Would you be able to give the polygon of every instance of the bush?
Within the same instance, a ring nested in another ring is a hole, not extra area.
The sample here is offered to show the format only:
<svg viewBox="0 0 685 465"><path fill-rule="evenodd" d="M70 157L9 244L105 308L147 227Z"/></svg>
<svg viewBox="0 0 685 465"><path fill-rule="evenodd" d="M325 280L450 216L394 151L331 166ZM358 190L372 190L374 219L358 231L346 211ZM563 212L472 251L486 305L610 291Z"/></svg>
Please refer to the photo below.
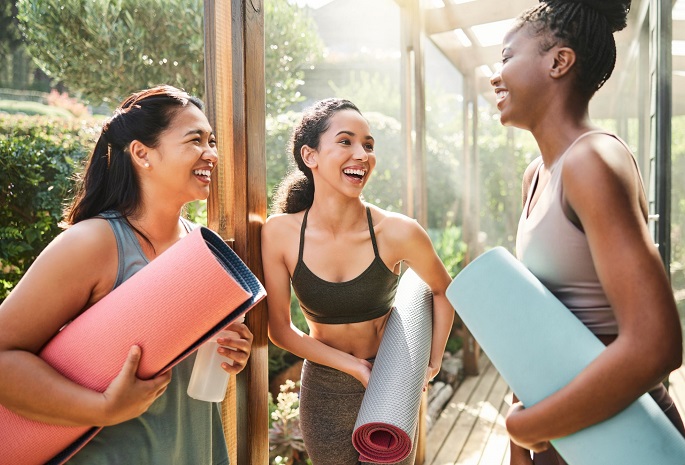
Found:
<svg viewBox="0 0 685 465"><path fill-rule="evenodd" d="M63 108L43 104L38 102L6 100L0 100L0 112L11 114L26 115L42 115L51 117L68 119L73 118L73 114Z"/></svg>
<svg viewBox="0 0 685 465"><path fill-rule="evenodd" d="M53 121L40 117L0 116L0 225L0 301L6 297L41 251L61 230L58 225L62 217L63 201L71 195L73 184L71 180L73 174L88 154L98 130L95 122Z"/></svg>

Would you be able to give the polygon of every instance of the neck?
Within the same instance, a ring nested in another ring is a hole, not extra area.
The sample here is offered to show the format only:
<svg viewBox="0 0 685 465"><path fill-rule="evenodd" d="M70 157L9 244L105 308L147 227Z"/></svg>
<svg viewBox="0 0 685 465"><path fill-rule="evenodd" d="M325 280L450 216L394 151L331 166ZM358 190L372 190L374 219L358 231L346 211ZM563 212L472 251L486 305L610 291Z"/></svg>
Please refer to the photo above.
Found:
<svg viewBox="0 0 685 465"><path fill-rule="evenodd" d="M317 227L327 229L333 232L339 232L353 229L362 221L366 222L366 213L364 203L358 198L348 199L348 201L341 202L337 199L333 199L329 197L324 197L318 198L315 193L314 201L310 209L309 218L314 217L314 221Z"/></svg>
<svg viewBox="0 0 685 465"><path fill-rule="evenodd" d="M551 108L544 117L540 119L540 122L529 129L536 141L540 150L545 166L550 167L561 157L566 150L580 135L596 128L591 122L587 110L587 106L582 108L580 107L565 106L560 108Z"/></svg>
<svg viewBox="0 0 685 465"><path fill-rule="evenodd" d="M154 254L158 255L171 245L177 241L185 234L185 230L179 222L180 209L158 204L153 208L147 207L144 201L139 211L128 219L131 224L151 242L154 247Z"/></svg>

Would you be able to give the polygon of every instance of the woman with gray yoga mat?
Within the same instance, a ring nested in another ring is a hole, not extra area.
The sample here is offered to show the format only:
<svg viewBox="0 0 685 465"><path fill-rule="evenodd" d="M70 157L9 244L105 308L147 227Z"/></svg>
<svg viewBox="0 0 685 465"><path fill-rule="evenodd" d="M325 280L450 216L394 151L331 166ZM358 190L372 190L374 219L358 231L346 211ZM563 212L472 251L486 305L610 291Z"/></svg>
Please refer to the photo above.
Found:
<svg viewBox="0 0 685 465"><path fill-rule="evenodd" d="M190 201L207 198L213 169L218 161L216 140L199 100L172 86L161 86L131 94L105 123L87 166L75 198L65 213L66 230L43 251L14 290L0 306L0 404L22 416L46 423L70 426L105 426L103 430L67 463L74 464L217 464L228 464L228 457L218 404L191 399L186 393L195 355L186 358L170 371L149 380L138 379L136 374L141 355L140 346L132 347L118 375L102 394L78 385L57 372L36 354L61 328L104 297L187 234L194 225L181 218L181 209ZM218 342L235 350L222 349L226 371L235 374L243 369L250 355L252 335L247 326L237 323L229 327L240 336ZM108 344L110 328L101 328L103 345ZM202 305L204 289L197 289L197 305Z"/></svg>
<svg viewBox="0 0 685 465"><path fill-rule="evenodd" d="M668 277L647 226L648 207L638 167L628 146L614 135L592 125L588 111L589 100L612 74L617 56L613 33L625 27L631 1L547 0L521 14L504 38L501 69L491 77L502 124L530 131L538 143L542 156L531 163L523 176L523 210L518 228L516 251L521 262L608 347L568 385L529 409L515 402L507 416L506 425L512 441L511 465L562 465L566 463L548 443L552 439L563 437L613 416L648 391L682 433L684 427L676 409L661 381L681 364L682 340L680 323Z"/></svg>
<svg viewBox="0 0 685 465"><path fill-rule="evenodd" d="M429 364L424 384L438 373L455 312L444 295L451 278L434 250L427 234L417 222L403 215L385 211L362 200L362 192L376 164L374 141L368 123L354 104L343 99L325 99L307 109L292 136L292 151L297 167L280 185L274 204L274 214L267 220L262 232L262 255L269 316L269 335L274 344L304 358L300 396L300 423L307 451L314 465L359 465L359 454L352 445L352 433L376 354L393 304L402 262L410 266L430 288L433 295L433 334ZM290 320L291 284L310 328L309 335L299 331ZM414 463L412 454L402 464Z"/></svg>

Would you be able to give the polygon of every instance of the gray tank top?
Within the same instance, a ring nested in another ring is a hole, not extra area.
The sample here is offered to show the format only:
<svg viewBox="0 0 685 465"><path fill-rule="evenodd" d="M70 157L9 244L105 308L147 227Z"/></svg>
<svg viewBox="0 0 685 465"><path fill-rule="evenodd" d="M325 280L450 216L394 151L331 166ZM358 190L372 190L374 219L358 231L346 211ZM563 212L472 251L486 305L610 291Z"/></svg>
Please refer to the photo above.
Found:
<svg viewBox="0 0 685 465"><path fill-rule="evenodd" d="M131 465L137 464L154 465L194 465L203 464L226 465L229 461L221 421L219 404L195 400L189 397L186 392L195 358L195 353L172 368L172 379L165 393L151 405L147 412L137 418L103 429L67 463L71 465L110 465L114 464ZM100 216L108 221L115 235L118 251L118 270L114 289L148 263L139 242L129 224L115 212L104 212ZM187 230L193 229L193 225L181 218Z"/></svg>
<svg viewBox="0 0 685 465"><path fill-rule="evenodd" d="M540 281L596 335L615 335L619 332L616 318L599 280L590 251L586 235L567 218L562 205L563 192L562 173L563 159L576 142L586 136L592 134L606 134L617 139L630 151L626 144L613 134L608 134L602 131L591 131L581 135L549 169L551 176L532 211L528 214L530 202L538 182L541 163L534 175L525 205L519 222L516 243L516 252L519 259Z"/></svg>

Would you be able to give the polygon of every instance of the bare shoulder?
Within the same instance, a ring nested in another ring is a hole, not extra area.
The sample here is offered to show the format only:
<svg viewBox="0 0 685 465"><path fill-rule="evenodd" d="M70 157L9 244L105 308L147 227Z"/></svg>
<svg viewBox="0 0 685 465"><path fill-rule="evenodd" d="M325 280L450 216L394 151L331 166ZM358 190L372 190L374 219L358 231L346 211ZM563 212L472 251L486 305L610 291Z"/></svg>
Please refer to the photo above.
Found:
<svg viewBox="0 0 685 465"><path fill-rule="evenodd" d="M625 185L626 187L635 185L637 172L632 153L616 138L607 134L600 133L587 136L578 142L564 158L563 163L563 184L570 187L577 185L583 188L591 186L595 188L602 188L608 182L612 184L616 183Z"/></svg>
<svg viewBox="0 0 685 465"><path fill-rule="evenodd" d="M299 212L297 213L285 213L275 214L268 217L262 229L262 237L265 238L277 236L291 232L294 230L299 232L302 223L304 212Z"/></svg>
<svg viewBox="0 0 685 465"><path fill-rule="evenodd" d="M57 236L44 250L44 254L67 254L77 261L81 259L90 260L96 258L100 255L109 251L116 252L116 241L113 231L106 220L98 218L94 218L82 221L70 227Z"/></svg>
<svg viewBox="0 0 685 465"><path fill-rule="evenodd" d="M375 230L377 235L382 235L388 237L388 239L401 242L417 238L426 234L424 230L417 220L400 213L387 211L373 205L369 205L372 215Z"/></svg>
<svg viewBox="0 0 685 465"><path fill-rule="evenodd" d="M48 245L34 262L3 304L1 324L12 321L19 341L17 347L25 347L35 351L65 323L110 292L116 279L118 259L116 240L112 231L105 219L89 219L75 225L63 232ZM31 332L26 329L31 322ZM33 311L26 312L27 307Z"/></svg>

